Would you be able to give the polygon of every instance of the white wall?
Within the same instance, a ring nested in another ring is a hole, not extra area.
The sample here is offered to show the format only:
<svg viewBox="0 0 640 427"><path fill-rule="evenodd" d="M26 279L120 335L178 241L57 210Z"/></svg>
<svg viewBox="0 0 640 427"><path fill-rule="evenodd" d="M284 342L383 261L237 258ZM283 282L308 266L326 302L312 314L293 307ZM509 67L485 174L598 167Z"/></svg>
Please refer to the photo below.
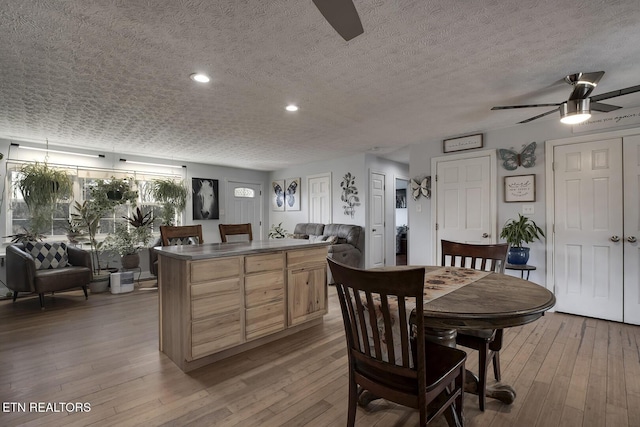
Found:
<svg viewBox="0 0 640 427"><path fill-rule="evenodd" d="M315 162L291 167L271 172L269 178L269 184L266 189L268 195L267 222L267 228L274 224L276 225L282 222L282 226L287 232L292 233L297 223L309 222L309 203L307 183L307 178L314 175L331 173L332 196L332 223L364 225L366 221L366 199L368 178L365 172L365 155L355 155L349 157L341 158L330 161ZM271 211L271 199L272 193L271 180L281 180L291 178L302 178L299 192L301 199L301 211ZM349 215L344 214L344 203L340 198L342 193L340 185L346 173L351 173L355 178L355 184L361 204L355 208L355 213L353 218Z"/></svg>
<svg viewBox="0 0 640 427"><path fill-rule="evenodd" d="M499 233L504 223L511 218L517 218L518 213L522 213L523 204L534 205L534 215L529 215L548 234L546 217L545 188L545 140L573 137L571 127L560 123L558 118L550 119L484 132L484 149L512 148L520 152L524 144L528 144L534 141L537 143L535 167L529 168L519 167L513 171L506 170L502 165L502 161L498 158L497 174L498 172L497 193L498 200L497 227ZM420 198L416 201L409 197L408 202L409 224L409 264L426 265L436 262L431 248L434 235L432 228L431 207L432 199ZM504 190L504 176L536 174L536 201L532 203L505 203L503 198ZM431 175L431 157L447 156L442 151L442 140L436 140L410 146L410 177ZM531 272L530 280L546 286L545 242L538 241L529 245L531 249L530 259L528 263L537 267L536 271ZM519 273L506 271L508 274L519 275ZM596 131L599 133L608 131L608 129Z"/></svg>
<svg viewBox="0 0 640 427"><path fill-rule="evenodd" d="M360 154L328 161L311 163L278 170L271 173L270 179L274 180L301 177L301 211L271 211L269 206L269 225L282 223L282 227L291 233L297 223L309 222L309 212L307 186L307 177L324 173L332 173L332 199L333 223L363 225L367 237L369 228L368 206L369 184L369 175L371 171L385 174L385 180L387 199L385 203L385 212L387 225L385 235L387 264L393 264L395 257L395 229L394 225L395 203L395 177L408 178L408 165L380 158L371 154ZM344 213L344 203L340 200L341 194L340 184L344 176L348 172L355 176L360 202L360 206L356 207L354 218ZM368 240L365 236L365 253L367 253ZM369 262L365 255L367 267Z"/></svg>

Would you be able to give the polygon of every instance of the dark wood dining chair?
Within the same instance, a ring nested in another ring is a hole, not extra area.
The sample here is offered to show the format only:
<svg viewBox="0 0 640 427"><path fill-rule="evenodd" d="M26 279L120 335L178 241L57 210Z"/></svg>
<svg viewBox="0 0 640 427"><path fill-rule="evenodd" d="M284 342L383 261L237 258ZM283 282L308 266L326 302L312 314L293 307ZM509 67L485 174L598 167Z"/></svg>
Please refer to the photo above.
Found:
<svg viewBox="0 0 640 427"><path fill-rule="evenodd" d="M199 223L198 225L176 226L160 226L160 233L163 247L164 246L190 244L204 244L202 232L202 227Z"/></svg>
<svg viewBox="0 0 640 427"><path fill-rule="evenodd" d="M420 422L422 426L429 424L437 416L444 413L450 425L463 425L463 394L466 353L460 350L424 341L423 298L425 269L419 268L388 271L380 270L361 270L341 264L328 258L329 266L333 275L341 307L348 348L349 381L348 426L354 426L359 393L365 390L377 397L420 410ZM415 324L414 334L409 319Z"/></svg>
<svg viewBox="0 0 640 427"><path fill-rule="evenodd" d="M441 250L442 254L441 265L465 267L480 270L504 273L509 245L506 243L502 244L482 245L459 243L445 240L441 240ZM457 330L456 343L461 346L477 350L479 355L478 384L479 407L482 412L485 408L486 396L487 370L489 363L493 363L494 376L497 382L501 379L499 353L502 346L503 330L481 329L477 330Z"/></svg>
<svg viewBox="0 0 640 427"><path fill-rule="evenodd" d="M252 228L250 223L245 224L219 224L219 228L221 239L223 243L228 241L226 236L235 235L248 235L248 242L253 240L252 232Z"/></svg>

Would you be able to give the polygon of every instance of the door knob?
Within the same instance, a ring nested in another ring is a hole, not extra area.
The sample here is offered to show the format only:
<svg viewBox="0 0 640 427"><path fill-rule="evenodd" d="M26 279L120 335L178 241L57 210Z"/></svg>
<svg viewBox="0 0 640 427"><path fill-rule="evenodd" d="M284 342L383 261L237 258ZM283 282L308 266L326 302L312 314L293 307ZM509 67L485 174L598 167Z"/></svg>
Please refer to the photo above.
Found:
<svg viewBox="0 0 640 427"><path fill-rule="evenodd" d="M488 238L489 236L489 234L487 233L483 233L482 236L484 238Z"/></svg>
<svg viewBox="0 0 640 427"><path fill-rule="evenodd" d="M376 232L378 230L376 229L372 229L372 232Z"/></svg>
<svg viewBox="0 0 640 427"><path fill-rule="evenodd" d="M627 239L628 242L631 243L636 243L637 241L636 237L634 236L629 236Z"/></svg>
<svg viewBox="0 0 640 427"><path fill-rule="evenodd" d="M620 241L620 237L616 235L612 236L611 236L610 240L613 242L618 242Z"/></svg>

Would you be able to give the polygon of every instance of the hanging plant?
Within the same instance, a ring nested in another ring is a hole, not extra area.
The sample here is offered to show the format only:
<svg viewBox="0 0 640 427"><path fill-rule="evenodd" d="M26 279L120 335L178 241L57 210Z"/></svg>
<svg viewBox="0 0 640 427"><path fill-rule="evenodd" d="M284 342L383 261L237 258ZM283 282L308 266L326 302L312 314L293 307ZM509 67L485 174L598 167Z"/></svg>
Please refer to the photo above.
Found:
<svg viewBox="0 0 640 427"><path fill-rule="evenodd" d="M21 193L29 211L30 219L30 233L36 235L44 232L51 227L53 215L56 209L56 204L63 201L72 199L73 193L73 184L71 178L64 169L52 168L46 163L37 163L27 164L22 166L16 184Z"/></svg>
<svg viewBox="0 0 640 427"><path fill-rule="evenodd" d="M185 210L187 198L189 192L182 181L177 182L170 178L153 180L153 185L151 189L151 193L154 199L162 204L162 213L161 217L163 225L173 225L175 219L177 215Z"/></svg>

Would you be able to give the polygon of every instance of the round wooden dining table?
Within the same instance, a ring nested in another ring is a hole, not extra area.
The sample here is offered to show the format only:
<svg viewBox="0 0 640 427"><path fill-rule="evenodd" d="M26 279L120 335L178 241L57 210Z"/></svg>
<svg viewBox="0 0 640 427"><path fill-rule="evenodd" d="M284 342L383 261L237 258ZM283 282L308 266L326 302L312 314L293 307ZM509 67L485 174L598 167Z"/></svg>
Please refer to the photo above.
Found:
<svg viewBox="0 0 640 427"><path fill-rule="evenodd" d="M425 338L444 345L455 346L456 331L467 329L501 329L523 325L537 320L555 304L555 295L544 287L517 277L492 272L481 278L424 304ZM487 386L486 395L508 404L512 403L516 396L515 390L505 383L493 386ZM465 391L478 394L478 378L468 370ZM434 271L443 267L426 267L426 272Z"/></svg>
<svg viewBox="0 0 640 427"><path fill-rule="evenodd" d="M532 282L516 277L494 272L483 272L455 267L426 266L424 315L425 339L444 345L455 347L457 330L472 329L501 329L524 325L538 319L555 304L555 296L546 288ZM511 386L502 384L486 387L486 396L497 399L507 404L512 403L517 395ZM478 377L467 369L465 392L478 394ZM384 270L414 268L419 266L397 266L395 267L383 267ZM468 279L458 280L465 273L469 273Z"/></svg>

